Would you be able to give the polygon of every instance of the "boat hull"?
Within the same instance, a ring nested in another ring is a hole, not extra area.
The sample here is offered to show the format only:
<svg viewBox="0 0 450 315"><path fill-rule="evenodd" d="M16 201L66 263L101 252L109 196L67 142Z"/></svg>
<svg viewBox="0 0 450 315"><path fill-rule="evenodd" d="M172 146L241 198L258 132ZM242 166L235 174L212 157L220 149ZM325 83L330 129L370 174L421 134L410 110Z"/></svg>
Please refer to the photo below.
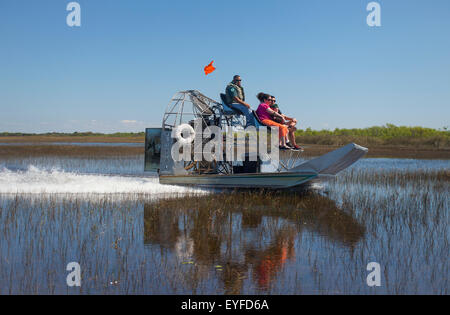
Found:
<svg viewBox="0 0 450 315"><path fill-rule="evenodd" d="M162 175L158 178L161 184L173 185L192 186L218 188L259 188L282 189L297 187L306 183L317 177L317 173L294 173L284 172L282 173L269 173L247 174L219 175Z"/></svg>

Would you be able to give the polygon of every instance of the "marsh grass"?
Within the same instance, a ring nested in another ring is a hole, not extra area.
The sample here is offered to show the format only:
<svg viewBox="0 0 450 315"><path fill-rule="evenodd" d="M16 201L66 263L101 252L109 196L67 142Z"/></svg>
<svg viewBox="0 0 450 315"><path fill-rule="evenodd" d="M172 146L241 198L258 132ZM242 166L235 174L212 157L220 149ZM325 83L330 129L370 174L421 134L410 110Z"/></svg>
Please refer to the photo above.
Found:
<svg viewBox="0 0 450 315"><path fill-rule="evenodd" d="M378 293L427 293L448 294L448 263L449 177L448 171L391 172L381 173L361 169L351 171L326 183L325 194L309 191L303 193L237 192L202 195L148 195L142 194L108 195L0 195L0 293L127 294L138 293L163 294L291 294L314 293L324 294L347 293L359 294ZM66 265L72 261L80 262L82 270L82 288L69 288L65 285ZM372 260L382 265L382 288L370 288L365 284L366 266Z"/></svg>
<svg viewBox="0 0 450 315"><path fill-rule="evenodd" d="M312 294L372 294L417 294L449 294L448 252L449 193L450 175L444 161L382 161L364 160L354 167L321 184L322 188L298 192L241 191L188 193L68 194L0 194L0 294L93 294ZM142 155L99 158L89 153L83 158L40 156L21 157L14 165L24 167L30 164L49 167L57 165L68 171L134 173L140 172L143 162ZM382 265L382 287L370 289L366 284L366 265L374 260ZM82 273L82 288L66 287L67 264L73 261L80 262Z"/></svg>
<svg viewBox="0 0 450 315"><path fill-rule="evenodd" d="M119 133L111 134L91 133L87 132L85 133L77 133L67 134L61 133L39 134L6 133L0 133L0 142L11 143L19 143L30 142L34 143L47 142L94 142L114 143L121 142L144 143L145 139L145 133Z"/></svg>
<svg viewBox="0 0 450 315"><path fill-rule="evenodd" d="M16 158L48 156L61 157L90 157L95 158L121 156L144 155L144 146L140 147L114 146L116 147L101 146L65 145L47 145L43 144L23 145L14 144L9 146L5 145L0 146L0 159ZM450 159L450 149L440 149L428 147L383 146L378 146L368 145L369 152L365 157L388 157L418 159ZM302 154L303 157L308 158L319 156L339 148L339 145L326 145L306 144L299 142L301 145L305 146L305 150ZM350 141L343 144L350 143Z"/></svg>
<svg viewBox="0 0 450 315"><path fill-rule="evenodd" d="M297 130L296 135L299 142L306 144L329 145L344 145L351 142L356 142L362 145L371 146L389 145L392 146L405 146L443 148L450 149L450 132L445 128L439 130L430 128L420 127L397 126L392 124L387 124L382 126L376 126L365 128L361 128L326 130L313 130L310 128ZM125 141L134 142L144 142L145 132L135 133L116 133L108 134L88 132L62 133L55 132L42 134L10 133L3 132L0 135L0 141L5 142L63 142L67 141L76 142L121 142Z"/></svg>
<svg viewBox="0 0 450 315"><path fill-rule="evenodd" d="M365 157L370 158L392 158L415 159L450 159L450 148L437 148L422 146L409 146L397 145L399 146L387 145L365 144L355 139L348 139L337 145L333 144L328 145L312 144L300 140L296 141L306 149L301 155L305 157L314 157L319 156L337 149L349 143L354 142L360 145L366 146L369 150L369 151Z"/></svg>
<svg viewBox="0 0 450 315"><path fill-rule="evenodd" d="M375 173L365 170L348 172L347 176L336 179L329 184L329 197L335 200L349 211L358 221L363 222L367 230L367 237L365 243L366 253L358 253L361 255L369 253L373 260L381 263L384 268L383 281L386 285L385 292L391 294L414 293L432 293L447 294L449 289L449 272L448 267L449 237L448 233L449 213L449 170L437 171L396 171Z"/></svg>
<svg viewBox="0 0 450 315"><path fill-rule="evenodd" d="M353 142L366 146L370 146L381 147L385 146L417 147L424 149L450 149L450 140L448 135L439 135L427 137L419 137L417 138L402 136L386 138L371 136L345 135L339 135L323 133L324 134L314 134L296 133L296 142L307 144L330 145L341 146Z"/></svg>
<svg viewBox="0 0 450 315"><path fill-rule="evenodd" d="M367 146L384 146L382 145L396 146L431 147L441 149L450 149L450 132L445 127L443 131L430 128L418 127L396 126L392 124L387 124L383 126L376 126L360 129L356 128L350 129L320 130L312 130L308 128L304 130L297 130L296 135L299 142L311 144L334 145L344 145L350 142L355 142Z"/></svg>
<svg viewBox="0 0 450 315"><path fill-rule="evenodd" d="M378 187L384 187L389 188L392 186L398 186L400 187L411 186L418 188L426 189L427 187L431 187L434 189L445 188L450 181L450 170L443 169L431 170L384 170L376 172L370 171L366 171L359 169L352 169L347 172L343 182L348 184L350 180L353 183L361 183L365 185L374 185ZM341 183L336 177L335 181Z"/></svg>
<svg viewBox="0 0 450 315"><path fill-rule="evenodd" d="M129 156L133 155L144 154L144 147L133 147L119 146L115 147L99 146L82 146L60 145L20 145L8 146L0 146L0 159L12 158L45 156L68 157L106 157Z"/></svg>
<svg viewBox="0 0 450 315"><path fill-rule="evenodd" d="M439 130L430 128L398 126L387 124L383 126L377 126L359 129L312 130L308 128L304 130L299 129L296 133L297 143L308 148L304 152L304 157L318 156L349 143L354 142L369 148L368 157L379 157L425 159L450 159L450 132L446 128ZM22 143L34 143L39 146L46 142L70 142L87 143L91 142L120 143L126 142L145 144L145 133L122 133L106 134L87 132L77 132L72 134L58 133L36 134L8 133L0 133L0 142L17 144ZM45 146L38 147L34 150L29 148L0 148L0 156L21 156L21 154L32 155L61 155L65 156L96 155L102 156L114 154L118 155L143 154L143 150L137 148L105 149L86 149L65 147L59 149Z"/></svg>

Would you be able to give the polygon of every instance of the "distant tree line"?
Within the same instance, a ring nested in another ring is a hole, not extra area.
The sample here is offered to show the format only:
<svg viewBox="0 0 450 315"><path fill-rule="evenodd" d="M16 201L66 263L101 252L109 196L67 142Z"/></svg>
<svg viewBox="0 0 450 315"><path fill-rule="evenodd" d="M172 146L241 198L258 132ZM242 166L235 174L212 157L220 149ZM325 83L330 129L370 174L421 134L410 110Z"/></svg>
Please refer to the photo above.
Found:
<svg viewBox="0 0 450 315"><path fill-rule="evenodd" d="M310 127L303 130L300 129L296 131L296 138L300 143L309 144L338 145L343 145L351 142L355 142L362 145L406 145L429 146L440 148L450 148L450 131L445 127L441 129L437 129L421 127L414 127L398 126L391 124L387 124L383 126L376 126L365 128L361 128L343 129L337 128L333 130L312 130ZM133 138L146 137L144 132L133 133L129 132L104 133L84 132L64 133L54 132L37 134L35 133L19 133L1 132L0 137L25 136L84 137L110 137Z"/></svg>
<svg viewBox="0 0 450 315"><path fill-rule="evenodd" d="M317 131L310 128L296 131L296 136L299 141L303 143L333 145L341 145L351 141L367 145L423 145L437 147L441 148L446 147L450 147L450 131L445 127L440 130L431 128L398 126L391 124L387 124L384 126L377 126L359 129L358 128L348 129L323 130Z"/></svg>

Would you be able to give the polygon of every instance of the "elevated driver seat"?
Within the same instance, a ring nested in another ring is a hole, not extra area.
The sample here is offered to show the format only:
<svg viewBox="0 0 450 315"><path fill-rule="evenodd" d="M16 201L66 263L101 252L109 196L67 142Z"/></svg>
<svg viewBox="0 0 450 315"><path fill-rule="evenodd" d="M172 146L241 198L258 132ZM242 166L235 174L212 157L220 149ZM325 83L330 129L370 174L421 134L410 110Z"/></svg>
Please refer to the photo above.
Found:
<svg viewBox="0 0 450 315"><path fill-rule="evenodd" d="M223 112L225 116L233 116L238 115L242 115L244 114L240 111L236 109L230 107L227 103L225 94L221 93L220 96L222 102ZM261 126L265 126L261 121L256 113L256 111L252 111L256 121L256 123L255 127L257 128Z"/></svg>
<svg viewBox="0 0 450 315"><path fill-rule="evenodd" d="M222 104L224 115L228 116L239 115L244 115L240 111L230 107L227 103L226 100L226 95L222 93L220 95L222 102Z"/></svg>

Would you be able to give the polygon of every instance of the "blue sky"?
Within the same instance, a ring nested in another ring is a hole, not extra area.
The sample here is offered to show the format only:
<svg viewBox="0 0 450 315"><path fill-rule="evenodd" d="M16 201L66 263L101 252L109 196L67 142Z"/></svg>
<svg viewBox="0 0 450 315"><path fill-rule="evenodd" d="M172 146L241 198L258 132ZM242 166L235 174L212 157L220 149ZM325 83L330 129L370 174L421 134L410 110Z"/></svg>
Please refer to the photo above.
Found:
<svg viewBox="0 0 450 315"><path fill-rule="evenodd" d="M68 0L0 0L0 132L142 131L147 126L159 126L166 106L173 94L179 90L196 89L216 100L234 74L241 74L249 103L256 109L258 103L255 95L262 90L275 95L284 113L297 117L301 128L325 129L363 127L391 123L402 125L439 128L450 125L450 1L388 0L381 1L381 27L371 28L366 23L368 0L267 1L263 0L221 1L78 0L81 7L81 27L70 28L66 23ZM216 71L206 77L202 68L215 59Z"/></svg>

